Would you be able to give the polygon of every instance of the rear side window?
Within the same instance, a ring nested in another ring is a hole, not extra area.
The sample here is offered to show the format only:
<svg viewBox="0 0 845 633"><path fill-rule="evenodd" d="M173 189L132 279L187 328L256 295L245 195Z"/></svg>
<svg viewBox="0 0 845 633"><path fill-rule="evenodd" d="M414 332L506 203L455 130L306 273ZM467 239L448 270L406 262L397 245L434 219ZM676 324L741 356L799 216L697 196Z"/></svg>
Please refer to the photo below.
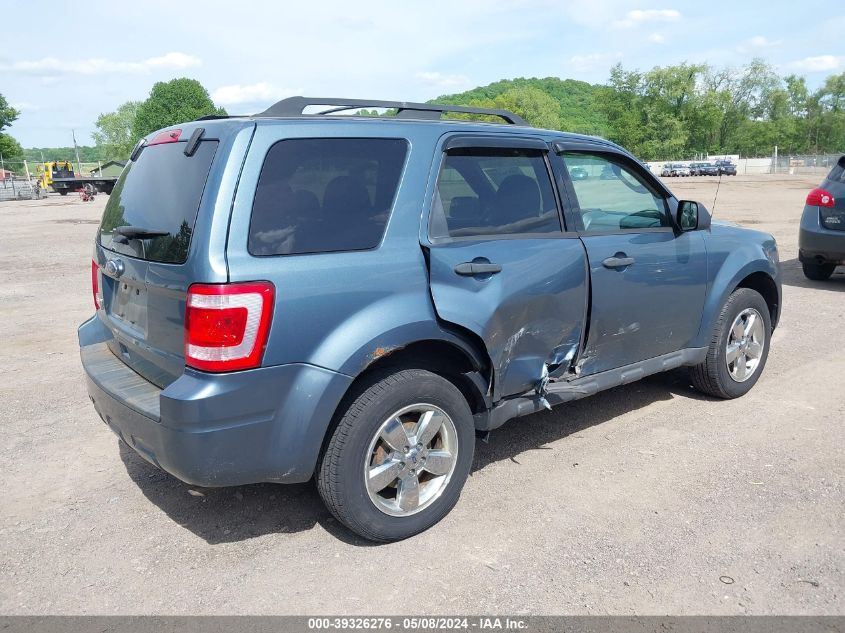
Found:
<svg viewBox="0 0 845 633"><path fill-rule="evenodd" d="M146 147L137 159L126 166L108 199L99 232L100 243L105 248L145 260L170 263L182 263L186 261L199 206L211 164L218 146L218 141L203 140L190 158L183 153L187 142L168 143ZM152 232L153 237L143 237L143 231Z"/></svg>
<svg viewBox="0 0 845 633"><path fill-rule="evenodd" d="M845 183L845 156L842 156L838 161L831 171L827 177L828 180L832 182Z"/></svg>
<svg viewBox="0 0 845 633"><path fill-rule="evenodd" d="M438 180L437 193L432 214L431 237L460 237L523 234L544 234L561 232L561 227L557 206L543 152L538 150L476 148L468 149L451 150L444 159Z"/></svg>
<svg viewBox="0 0 845 633"><path fill-rule="evenodd" d="M280 141L270 148L262 167L253 205L248 240L248 249L251 255L268 256L373 249L380 243L389 217L407 152L407 142L402 139L371 138L367 139L338 138L334 139L291 139Z"/></svg>

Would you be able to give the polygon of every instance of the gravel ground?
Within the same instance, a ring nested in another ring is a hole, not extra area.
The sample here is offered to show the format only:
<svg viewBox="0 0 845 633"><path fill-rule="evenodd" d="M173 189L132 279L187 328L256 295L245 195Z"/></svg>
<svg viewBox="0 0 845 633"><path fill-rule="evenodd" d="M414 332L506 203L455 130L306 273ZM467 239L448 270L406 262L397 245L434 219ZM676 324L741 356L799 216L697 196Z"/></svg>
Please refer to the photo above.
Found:
<svg viewBox="0 0 845 633"><path fill-rule="evenodd" d="M453 513L427 533L398 544L373 546L350 535L323 508L313 485L263 485L196 491L149 465L120 444L91 408L81 378L75 328L92 313L89 265L93 234L106 197L87 204L73 197L0 204L0 318L6 343L0 349L0 433L0 486L0 614L316 614L320 613L743 614L845 614L845 495L843 489L845 386L845 275L842 268L827 284L805 281L796 258L798 222L806 192L818 183L815 179L738 176L722 181L715 216L774 233L779 242L784 273L784 310L764 375L751 393L736 401L715 401L692 391L682 371L657 376L508 424L478 446L475 468ZM676 194L712 205L716 179L692 178L669 180Z"/></svg>

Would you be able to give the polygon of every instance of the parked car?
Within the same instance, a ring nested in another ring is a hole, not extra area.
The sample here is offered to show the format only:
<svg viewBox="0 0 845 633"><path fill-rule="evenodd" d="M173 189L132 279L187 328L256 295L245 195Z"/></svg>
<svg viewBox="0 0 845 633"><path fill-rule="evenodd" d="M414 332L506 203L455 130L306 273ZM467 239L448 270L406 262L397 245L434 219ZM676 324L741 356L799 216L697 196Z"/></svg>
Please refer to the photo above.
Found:
<svg viewBox="0 0 845 633"><path fill-rule="evenodd" d="M666 370L689 366L692 385L712 396L735 399L749 391L763 372L782 301L776 244L771 235L713 221L703 204L677 198L624 149L606 140L532 128L511 112L444 105L293 97L255 116L212 117L154 132L138 143L110 198L94 241L91 268L94 315L79 328L80 351L90 399L107 426L144 459L189 484L203 486L304 482L313 478L329 510L352 531L375 542L403 539L431 527L453 508L471 470L476 434L485 434L510 420ZM447 111L501 117L508 126L437 118ZM340 109L396 108L396 117L340 116ZM613 175L600 182L569 177L577 169ZM314 104L330 108L322 114L302 114Z"/></svg>
<svg viewBox="0 0 845 633"><path fill-rule="evenodd" d="M718 160L714 163L717 170L717 175L737 176L737 170L736 165L729 160Z"/></svg>
<svg viewBox="0 0 845 633"><path fill-rule="evenodd" d="M685 177L690 176L690 170L688 166L682 163L668 163L664 165L661 175L665 177Z"/></svg>
<svg viewBox="0 0 845 633"><path fill-rule="evenodd" d="M579 167L574 167L569 171L571 180L585 180L589 178L587 170Z"/></svg>
<svg viewBox="0 0 845 633"><path fill-rule="evenodd" d="M695 162L690 164L689 168L692 176L718 175L718 169L715 164L708 162Z"/></svg>
<svg viewBox="0 0 845 633"><path fill-rule="evenodd" d="M842 156L818 188L814 189L808 194L801 220L799 234L799 256L805 276L810 279L821 281L829 279L838 265L845 265L845 156Z"/></svg>

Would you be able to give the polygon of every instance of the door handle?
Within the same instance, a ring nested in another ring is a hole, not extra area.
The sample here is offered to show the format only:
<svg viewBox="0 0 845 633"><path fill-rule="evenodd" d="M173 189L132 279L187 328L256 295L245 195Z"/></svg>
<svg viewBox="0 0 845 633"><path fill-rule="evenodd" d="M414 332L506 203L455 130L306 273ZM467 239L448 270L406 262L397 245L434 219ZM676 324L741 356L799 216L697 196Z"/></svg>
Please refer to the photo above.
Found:
<svg viewBox="0 0 845 633"><path fill-rule="evenodd" d="M503 266L492 263L468 262L464 262L455 266L454 270L458 275L469 276L485 274L493 274L501 272Z"/></svg>
<svg viewBox="0 0 845 633"><path fill-rule="evenodd" d="M632 265L635 261L633 257L624 256L624 253L618 253L617 255L604 259L602 263L606 268L623 268Z"/></svg>

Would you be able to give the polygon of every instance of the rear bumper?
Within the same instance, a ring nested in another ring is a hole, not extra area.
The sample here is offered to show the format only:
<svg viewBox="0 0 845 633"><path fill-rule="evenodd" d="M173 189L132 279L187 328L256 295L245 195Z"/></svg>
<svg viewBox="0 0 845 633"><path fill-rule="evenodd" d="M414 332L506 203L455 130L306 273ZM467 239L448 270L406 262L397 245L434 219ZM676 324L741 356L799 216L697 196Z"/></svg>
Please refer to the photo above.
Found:
<svg viewBox="0 0 845 633"><path fill-rule="evenodd" d="M117 435L143 458L189 484L208 487L238 485L265 481L291 483L306 481L312 476L325 433L336 408L352 381L348 376L308 364L291 364L223 374L208 374L190 369L163 390L150 383L130 369L101 342L81 346L81 357L89 395L98 414ZM83 329L100 325L92 319L80 327L80 342L92 339Z"/></svg>
<svg viewBox="0 0 845 633"><path fill-rule="evenodd" d="M819 209L815 206L805 206L799 231L799 260L803 262L845 264L845 231L838 231L827 229L821 225L819 217Z"/></svg>

